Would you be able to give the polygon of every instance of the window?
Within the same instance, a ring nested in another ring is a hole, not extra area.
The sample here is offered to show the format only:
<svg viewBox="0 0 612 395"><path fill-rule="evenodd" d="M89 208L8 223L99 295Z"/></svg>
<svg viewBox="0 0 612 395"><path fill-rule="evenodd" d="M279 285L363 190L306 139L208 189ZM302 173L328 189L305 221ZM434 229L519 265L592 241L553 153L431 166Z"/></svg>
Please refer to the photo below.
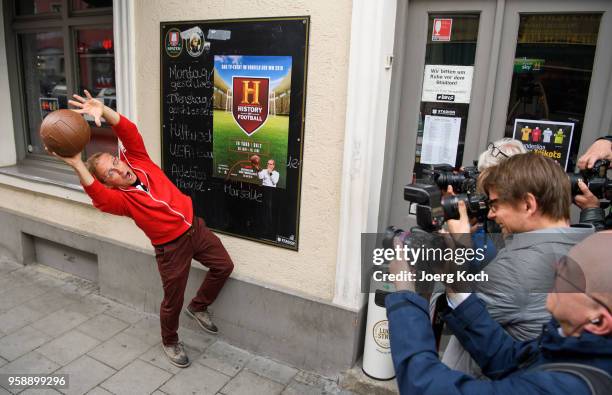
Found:
<svg viewBox="0 0 612 395"><path fill-rule="evenodd" d="M549 151L562 150L563 145L569 145L568 158L559 161L569 171L574 169L579 149L592 74L600 23L602 14L598 13L582 13L578 14L521 14L520 19L509 104L507 114L505 135L510 138L514 135L519 136L530 150L537 149L544 144L550 144ZM518 133L523 129L526 133Z"/></svg>
<svg viewBox="0 0 612 395"><path fill-rule="evenodd" d="M81 94L86 89L110 107L116 108L112 0L14 0L6 5L5 13L10 21L11 30L7 32L7 50L12 49L14 56L9 56L11 78L15 80L11 87L14 106L19 106L20 122L16 122L17 138L23 141L23 152L18 157L28 159L53 160L45 152L38 133L43 118L54 110L68 108L68 100L74 92ZM117 140L109 126L103 123L101 127L97 128L92 119L88 119L92 133L92 137L84 152L85 156L98 151L116 152Z"/></svg>

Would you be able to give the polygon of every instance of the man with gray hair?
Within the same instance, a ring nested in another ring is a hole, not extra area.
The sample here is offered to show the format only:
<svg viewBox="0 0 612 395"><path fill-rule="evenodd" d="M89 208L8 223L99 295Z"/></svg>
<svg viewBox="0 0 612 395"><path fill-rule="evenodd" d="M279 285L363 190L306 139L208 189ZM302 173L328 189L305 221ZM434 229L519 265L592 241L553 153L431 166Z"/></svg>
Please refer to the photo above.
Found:
<svg viewBox="0 0 612 395"><path fill-rule="evenodd" d="M510 138L503 138L489 144L486 150L480 154L478 161L478 170L481 172L490 167L499 164L501 161L517 154L526 153L527 151L522 142L518 140Z"/></svg>

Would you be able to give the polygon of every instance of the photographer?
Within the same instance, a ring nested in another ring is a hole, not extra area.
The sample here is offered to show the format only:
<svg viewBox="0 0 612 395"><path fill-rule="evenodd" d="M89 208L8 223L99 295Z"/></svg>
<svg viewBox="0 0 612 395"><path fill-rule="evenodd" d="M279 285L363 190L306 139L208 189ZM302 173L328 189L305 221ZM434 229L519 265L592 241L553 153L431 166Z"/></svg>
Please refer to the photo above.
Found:
<svg viewBox="0 0 612 395"><path fill-rule="evenodd" d="M488 197L489 212L488 217L500 226L502 234L506 237L504 246L486 267L490 280L480 286L478 296L485 302L491 316L516 340L528 340L537 337L540 328L550 317L545 308L545 292L553 277L552 265L574 245L593 232L593 228L569 227L569 211L571 200L569 179L558 164L552 160L533 153L526 153L513 156L490 168L480 175L479 186ZM476 376L480 374L477 366L460 344L457 338L451 337L442 361L450 367ZM466 234L470 232L465 205L459 202L460 220L450 225L449 230L454 233Z"/></svg>
<svg viewBox="0 0 612 395"><path fill-rule="evenodd" d="M392 356L400 393L413 395L428 394L460 395L499 394L561 394L582 395L607 393L612 386L612 295L608 281L612 276L612 266L600 258L606 255L612 232L601 232L590 237L572 249L568 258L557 264L552 274L552 291L545 300L546 307L554 318L542 327L538 338L525 342L518 342L508 335L503 326L493 320L483 301L474 294L448 293L444 319L453 332L490 380L480 380L459 371L450 369L439 361L436 351L433 332L430 325L426 300L414 293L415 282L405 281L395 283L398 291L386 297L386 303ZM411 272L414 267L396 259L390 266L391 273Z"/></svg>
<svg viewBox="0 0 612 395"><path fill-rule="evenodd" d="M574 203L581 209L580 218L580 223L591 223L598 231L612 227L612 211L606 216L604 210L600 205L599 199L592 193L584 182L579 181L578 186L580 193L574 197ZM612 136L608 136L599 139L591 145L585 154L581 156L578 162L578 166L581 170L592 169L596 162L600 160L607 160L612 162Z"/></svg>

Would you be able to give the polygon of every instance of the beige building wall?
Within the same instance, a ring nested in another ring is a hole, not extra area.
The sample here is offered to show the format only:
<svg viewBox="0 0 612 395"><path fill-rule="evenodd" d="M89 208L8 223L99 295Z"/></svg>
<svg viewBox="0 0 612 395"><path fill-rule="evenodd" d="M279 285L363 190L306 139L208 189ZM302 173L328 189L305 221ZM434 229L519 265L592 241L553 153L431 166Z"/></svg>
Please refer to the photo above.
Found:
<svg viewBox="0 0 612 395"><path fill-rule="evenodd" d="M161 160L160 133L160 59L159 46L160 22L233 18L311 15L306 102L306 110L300 221L300 251L294 252L229 236L220 236L236 265L234 276L274 288L330 301L333 297L335 279L339 224L341 173L344 140L351 13L351 0L306 0L289 2L278 0L155 1L135 0L134 5L134 23L136 79L135 101L138 125L152 158L159 164ZM80 192L0 175L0 207L43 219L79 233L94 233L122 244L152 250L147 237L128 219L100 213L90 205L87 196Z"/></svg>

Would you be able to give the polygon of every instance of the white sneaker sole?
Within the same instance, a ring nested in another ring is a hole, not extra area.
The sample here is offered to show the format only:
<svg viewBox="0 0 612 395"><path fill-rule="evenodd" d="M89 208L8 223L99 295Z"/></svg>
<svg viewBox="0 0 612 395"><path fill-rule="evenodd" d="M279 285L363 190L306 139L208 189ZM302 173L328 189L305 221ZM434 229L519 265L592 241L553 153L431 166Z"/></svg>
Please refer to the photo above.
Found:
<svg viewBox="0 0 612 395"><path fill-rule="evenodd" d="M185 312L186 314L195 320L202 329L207 332L211 334L216 335L218 334L218 330L217 332L212 331L207 328L197 319L193 313L191 313L186 307Z"/></svg>

